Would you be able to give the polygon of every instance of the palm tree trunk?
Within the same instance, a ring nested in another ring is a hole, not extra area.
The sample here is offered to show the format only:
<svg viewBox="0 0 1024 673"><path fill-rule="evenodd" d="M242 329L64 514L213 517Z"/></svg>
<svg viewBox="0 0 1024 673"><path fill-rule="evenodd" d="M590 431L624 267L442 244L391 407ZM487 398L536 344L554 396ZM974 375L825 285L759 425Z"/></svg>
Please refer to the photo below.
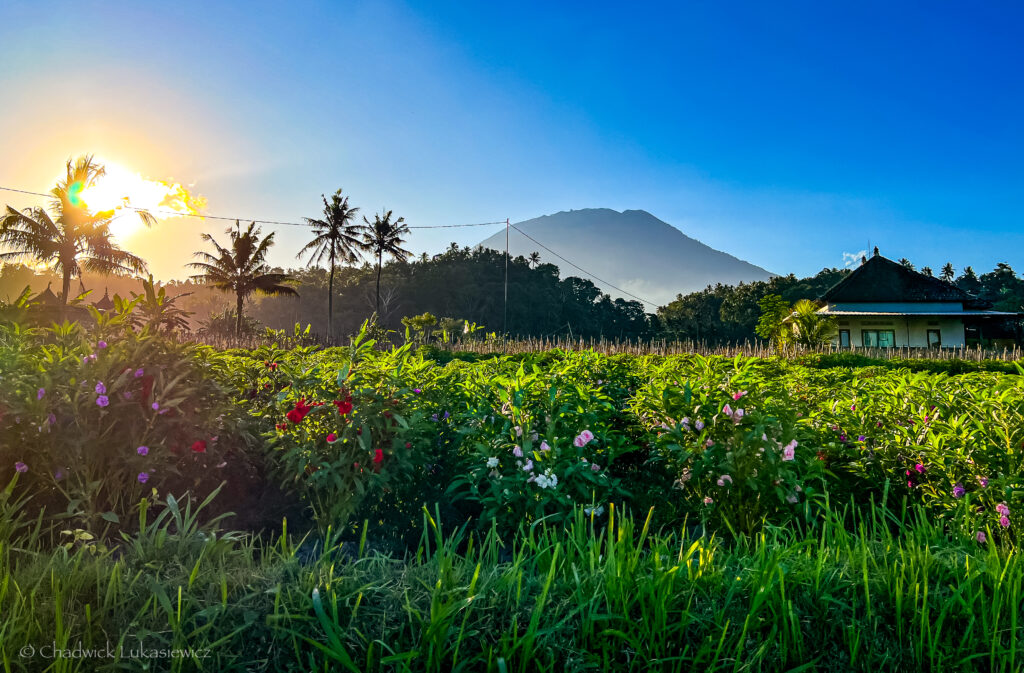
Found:
<svg viewBox="0 0 1024 673"><path fill-rule="evenodd" d="M328 315L328 337L333 339L333 285L335 273L335 266L333 256L331 262L331 268L329 276Z"/></svg>
<svg viewBox="0 0 1024 673"><path fill-rule="evenodd" d="M380 284L382 264L382 251L378 251L378 264L376 284L376 313L378 324L380 320Z"/></svg>
<svg viewBox="0 0 1024 673"><path fill-rule="evenodd" d="M71 275L70 269L63 272L62 285L62 294L60 298L60 316L62 320L65 317L67 304L70 291Z"/></svg>
<svg viewBox="0 0 1024 673"><path fill-rule="evenodd" d="M236 298L237 299L236 310L236 337L240 337L241 333L242 324L243 296L239 291Z"/></svg>

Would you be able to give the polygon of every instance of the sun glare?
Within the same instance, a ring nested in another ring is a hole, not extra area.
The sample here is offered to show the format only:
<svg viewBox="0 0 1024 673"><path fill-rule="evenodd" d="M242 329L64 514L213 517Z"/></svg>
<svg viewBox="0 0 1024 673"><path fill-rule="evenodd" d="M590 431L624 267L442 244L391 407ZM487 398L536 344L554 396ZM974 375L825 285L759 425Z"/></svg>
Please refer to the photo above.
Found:
<svg viewBox="0 0 1024 673"><path fill-rule="evenodd" d="M206 202L204 198L193 194L182 184L150 179L116 164L104 162L106 173L91 186L73 195L94 212L112 210L116 212L111 224L111 232L123 241L144 226L142 221L134 209L144 209L160 220L187 215L199 215Z"/></svg>

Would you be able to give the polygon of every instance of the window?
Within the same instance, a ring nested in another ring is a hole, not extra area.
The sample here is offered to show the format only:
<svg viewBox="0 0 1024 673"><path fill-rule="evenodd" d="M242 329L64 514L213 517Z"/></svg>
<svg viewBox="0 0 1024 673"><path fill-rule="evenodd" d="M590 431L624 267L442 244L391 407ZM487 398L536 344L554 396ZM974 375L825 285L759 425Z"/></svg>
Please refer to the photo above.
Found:
<svg viewBox="0 0 1024 673"><path fill-rule="evenodd" d="M927 335L927 344L929 348L941 348L941 334L939 329L928 329L926 333Z"/></svg>
<svg viewBox="0 0 1024 673"><path fill-rule="evenodd" d="M862 330L862 345L866 348L870 347L887 348L895 347L895 330Z"/></svg>
<svg viewBox="0 0 1024 673"><path fill-rule="evenodd" d="M850 330L846 329L841 329L843 330L839 330L839 346L842 348L849 348L851 344L850 341Z"/></svg>

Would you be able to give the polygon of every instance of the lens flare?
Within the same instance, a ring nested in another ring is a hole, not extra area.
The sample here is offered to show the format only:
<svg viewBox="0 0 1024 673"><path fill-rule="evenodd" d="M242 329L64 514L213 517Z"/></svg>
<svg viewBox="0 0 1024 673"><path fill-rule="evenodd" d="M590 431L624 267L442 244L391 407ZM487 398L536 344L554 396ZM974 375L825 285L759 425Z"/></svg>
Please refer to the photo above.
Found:
<svg viewBox="0 0 1024 673"><path fill-rule="evenodd" d="M83 203L93 212L115 211L110 232L122 239L132 235L144 225L133 209L144 209L158 219L200 214L200 210L206 206L205 198L195 195L186 187L178 183L150 179L116 164L104 162L106 173L92 185L84 189L76 182L69 190L69 197L73 204Z"/></svg>

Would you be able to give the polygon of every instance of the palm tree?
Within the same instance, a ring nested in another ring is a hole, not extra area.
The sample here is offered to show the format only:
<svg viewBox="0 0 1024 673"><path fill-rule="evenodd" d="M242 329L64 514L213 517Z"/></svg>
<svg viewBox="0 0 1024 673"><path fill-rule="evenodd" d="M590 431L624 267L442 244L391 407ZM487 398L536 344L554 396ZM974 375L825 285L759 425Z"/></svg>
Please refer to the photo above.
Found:
<svg viewBox="0 0 1024 673"><path fill-rule="evenodd" d="M201 251L193 254L204 261L191 263L187 266L201 270L190 278L222 290L235 292L236 297L235 326L237 336L241 334L244 300L253 293L268 295L287 295L298 296L297 291L288 285L291 280L287 274L274 272L265 260L270 248L274 243L274 232L260 239L260 230L253 221L243 233L237 220L235 229L226 229L231 238L230 248L221 247L210 234L202 234L202 240L212 243L216 251L216 255Z"/></svg>
<svg viewBox="0 0 1024 673"><path fill-rule="evenodd" d="M801 346L808 348L818 348L827 343L832 337L836 330L837 324L835 318L818 313L818 306L812 300L802 299L794 304L791 319L796 328L792 334L792 339Z"/></svg>
<svg viewBox="0 0 1024 673"><path fill-rule="evenodd" d="M358 258L358 253L366 247L361 237L365 226L351 223L359 209L348 205L348 197L342 197L342 190L338 189L332 196L330 202L322 195L324 204L323 219L304 218L305 222L314 228L314 238L298 254L299 259L308 252L310 256L308 265L318 265L326 257L329 263L328 322L328 333L333 336L333 287L335 275L335 268L338 263L354 263Z"/></svg>
<svg viewBox="0 0 1024 673"><path fill-rule="evenodd" d="M106 172L87 155L66 163L66 176L51 191L50 215L43 207L32 207L20 212L9 206L4 214L0 215L0 246L9 249L0 254L0 259L35 259L62 276L61 311L68 303L72 277L81 277L83 272L128 276L145 272L146 265L143 259L119 248L111 237L110 224L114 217L114 211L90 212L80 197L81 192L95 184ZM138 211L147 226L155 220L148 212Z"/></svg>
<svg viewBox="0 0 1024 673"><path fill-rule="evenodd" d="M924 266L921 270L921 274L931 277L935 276L934 275L932 269L928 266Z"/></svg>
<svg viewBox="0 0 1024 673"><path fill-rule="evenodd" d="M898 263L908 269L914 270L914 265L909 259L905 258L901 258Z"/></svg>
<svg viewBox="0 0 1024 673"><path fill-rule="evenodd" d="M376 299L376 312L379 320L380 310L380 284L382 265L384 255L403 260L409 257L412 253L400 247L405 241L402 237L409 234L409 228L402 216L392 222L392 210L382 214L375 214L375 218L372 223L364 216L365 225L363 232L364 249L377 256Z"/></svg>
<svg viewBox="0 0 1024 673"><path fill-rule="evenodd" d="M527 259L531 268L536 268L541 263L541 258L539 252L535 251L530 253Z"/></svg>
<svg viewBox="0 0 1024 673"><path fill-rule="evenodd" d="M951 262L947 262L942 268L940 274L940 278L944 281L948 283L952 282L955 276L955 270Z"/></svg>

